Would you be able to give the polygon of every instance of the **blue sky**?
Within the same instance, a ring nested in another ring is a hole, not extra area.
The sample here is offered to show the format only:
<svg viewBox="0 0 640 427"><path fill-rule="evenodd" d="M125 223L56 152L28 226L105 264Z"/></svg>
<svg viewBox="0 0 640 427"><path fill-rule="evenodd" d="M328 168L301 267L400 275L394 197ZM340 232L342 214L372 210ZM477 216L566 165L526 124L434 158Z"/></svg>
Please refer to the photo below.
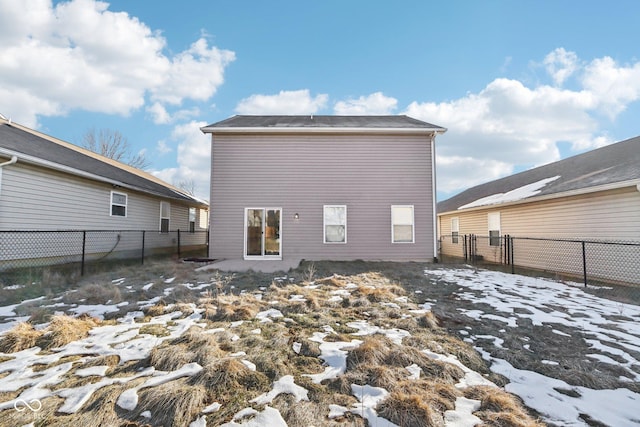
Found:
<svg viewBox="0 0 640 427"><path fill-rule="evenodd" d="M208 199L209 141L198 127L238 114L406 114L450 129L437 139L438 167L438 196L441 200L474 185L593 148L639 135L640 91L640 48L636 29L640 16L640 1L439 1L366 2L362 1L184 1L179 3L141 0L101 2L94 1L0 0L0 113L13 120L76 144L90 128L119 130L136 151L143 151L152 163L149 170L171 183L193 180L197 195Z"/></svg>

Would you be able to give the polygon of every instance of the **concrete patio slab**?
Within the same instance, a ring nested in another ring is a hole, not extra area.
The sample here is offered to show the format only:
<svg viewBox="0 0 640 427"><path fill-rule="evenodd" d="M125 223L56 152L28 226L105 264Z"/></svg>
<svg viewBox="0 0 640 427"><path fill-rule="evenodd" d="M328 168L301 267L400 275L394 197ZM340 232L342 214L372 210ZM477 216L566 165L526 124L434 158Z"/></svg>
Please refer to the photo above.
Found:
<svg viewBox="0 0 640 427"><path fill-rule="evenodd" d="M298 267L302 259L272 260L245 260L235 259L233 260L220 260L199 268L198 271L212 270L214 269L226 272L243 272L252 270L258 272L266 273L285 272Z"/></svg>

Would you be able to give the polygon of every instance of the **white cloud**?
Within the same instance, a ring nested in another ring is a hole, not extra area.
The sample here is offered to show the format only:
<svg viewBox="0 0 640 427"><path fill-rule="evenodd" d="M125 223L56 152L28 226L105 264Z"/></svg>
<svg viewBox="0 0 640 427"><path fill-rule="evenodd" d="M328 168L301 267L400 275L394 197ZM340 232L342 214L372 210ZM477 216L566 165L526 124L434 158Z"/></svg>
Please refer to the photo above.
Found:
<svg viewBox="0 0 640 427"><path fill-rule="evenodd" d="M281 114L285 115L308 114L312 114L325 107L328 100L328 95L324 94L320 94L312 98L308 89L303 90L289 91L281 91L276 95L265 95L259 94L253 95L240 101L235 110L240 114L276 115Z"/></svg>
<svg viewBox="0 0 640 427"><path fill-rule="evenodd" d="M535 87L528 87L518 80L499 78L489 83L483 90L452 101L437 103L410 103L404 114L449 128L448 132L437 139L438 185L439 191L450 194L512 173L516 170L536 166L558 160L560 156L557 143L568 142L575 151L597 148L613 142L602 130L602 113L613 119L630 103L640 99L640 63L620 66L607 56L582 65L576 54L558 48L544 58L550 78L557 86L575 77L578 88L573 90L543 84Z"/></svg>
<svg viewBox="0 0 640 427"><path fill-rule="evenodd" d="M578 56L573 52L568 52L563 48L557 48L546 56L543 61L547 71L554 81L556 85L562 85L566 79L567 79L577 70L578 64Z"/></svg>
<svg viewBox="0 0 640 427"><path fill-rule="evenodd" d="M385 96L382 92L377 92L366 96L362 96L357 99L349 99L345 101L339 101L335 103L334 110L335 114L340 115L386 115L391 114L397 107L397 100L394 98Z"/></svg>
<svg viewBox="0 0 640 427"><path fill-rule="evenodd" d="M168 168L150 172L167 182L176 184L182 182L193 182L195 186L195 194L198 198L209 200L210 176L210 162L211 158L210 135L206 135L201 132L200 128L208 124L204 122L191 121L185 124L177 125L172 132L171 139L177 142L178 146L177 151L177 167ZM162 143L165 148L167 143Z"/></svg>
<svg viewBox="0 0 640 427"><path fill-rule="evenodd" d="M37 116L64 115L75 109L112 114L127 115L143 106L147 96L162 104L178 105L185 99L200 101L210 98L222 83L224 69L235 58L234 53L208 46L204 38L199 39L185 51L172 56L165 55L166 41L162 36L137 19L124 12L111 12L108 3L91 0L73 0L52 5L51 1L41 0L0 1L0 42L4 48L0 59L0 90L4 96L0 97L0 111L29 126L37 126ZM154 113L161 113L158 104L154 104Z"/></svg>

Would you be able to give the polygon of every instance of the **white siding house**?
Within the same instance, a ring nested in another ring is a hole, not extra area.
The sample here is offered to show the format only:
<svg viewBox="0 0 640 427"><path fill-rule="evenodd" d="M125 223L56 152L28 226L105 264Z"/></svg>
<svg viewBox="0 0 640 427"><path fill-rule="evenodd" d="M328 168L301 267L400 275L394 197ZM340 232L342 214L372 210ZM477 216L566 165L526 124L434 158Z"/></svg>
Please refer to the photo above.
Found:
<svg viewBox="0 0 640 427"><path fill-rule="evenodd" d="M404 116L235 116L229 119L204 127L203 132L212 134L210 257L218 259L257 260L433 260L436 255L434 167L434 143L436 135L446 130L440 127Z"/></svg>
<svg viewBox="0 0 640 427"><path fill-rule="evenodd" d="M39 253L52 259L61 248L47 247L47 241L11 240L8 232L78 230L128 231L135 230L161 231L180 230L185 232L183 245L195 240L188 232L207 230L199 219L208 217L208 204L197 199L147 173L20 125L0 118L0 237L4 243L0 255L0 262ZM124 234L118 237L117 250L137 247L138 242L127 243ZM160 238L149 235L148 245L164 245ZM113 242L104 242L103 246L114 247ZM103 250L97 242L94 250Z"/></svg>

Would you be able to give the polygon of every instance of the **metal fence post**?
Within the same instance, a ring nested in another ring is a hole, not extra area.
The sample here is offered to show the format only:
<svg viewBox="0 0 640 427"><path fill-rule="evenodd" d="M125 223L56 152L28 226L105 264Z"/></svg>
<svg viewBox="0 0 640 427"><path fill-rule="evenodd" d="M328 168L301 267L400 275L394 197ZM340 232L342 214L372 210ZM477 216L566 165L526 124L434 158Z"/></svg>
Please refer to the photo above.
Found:
<svg viewBox="0 0 640 427"><path fill-rule="evenodd" d="M179 259L181 256L181 233L179 228L177 231L177 253Z"/></svg>
<svg viewBox="0 0 640 427"><path fill-rule="evenodd" d="M586 251L586 242L582 240L582 252L583 266L584 284L586 288L587 286L587 270Z"/></svg>
<svg viewBox="0 0 640 427"><path fill-rule="evenodd" d="M511 269L511 273L514 274L515 274L515 269L514 250L514 238L512 237L510 237L510 253Z"/></svg>
<svg viewBox="0 0 640 427"><path fill-rule="evenodd" d="M81 268L81 276L84 276L85 266L85 262L86 242L86 231L83 231L82 248Z"/></svg>
<svg viewBox="0 0 640 427"><path fill-rule="evenodd" d="M144 264L145 246L145 230L143 230L142 233L142 245L141 258L141 262L142 266Z"/></svg>

